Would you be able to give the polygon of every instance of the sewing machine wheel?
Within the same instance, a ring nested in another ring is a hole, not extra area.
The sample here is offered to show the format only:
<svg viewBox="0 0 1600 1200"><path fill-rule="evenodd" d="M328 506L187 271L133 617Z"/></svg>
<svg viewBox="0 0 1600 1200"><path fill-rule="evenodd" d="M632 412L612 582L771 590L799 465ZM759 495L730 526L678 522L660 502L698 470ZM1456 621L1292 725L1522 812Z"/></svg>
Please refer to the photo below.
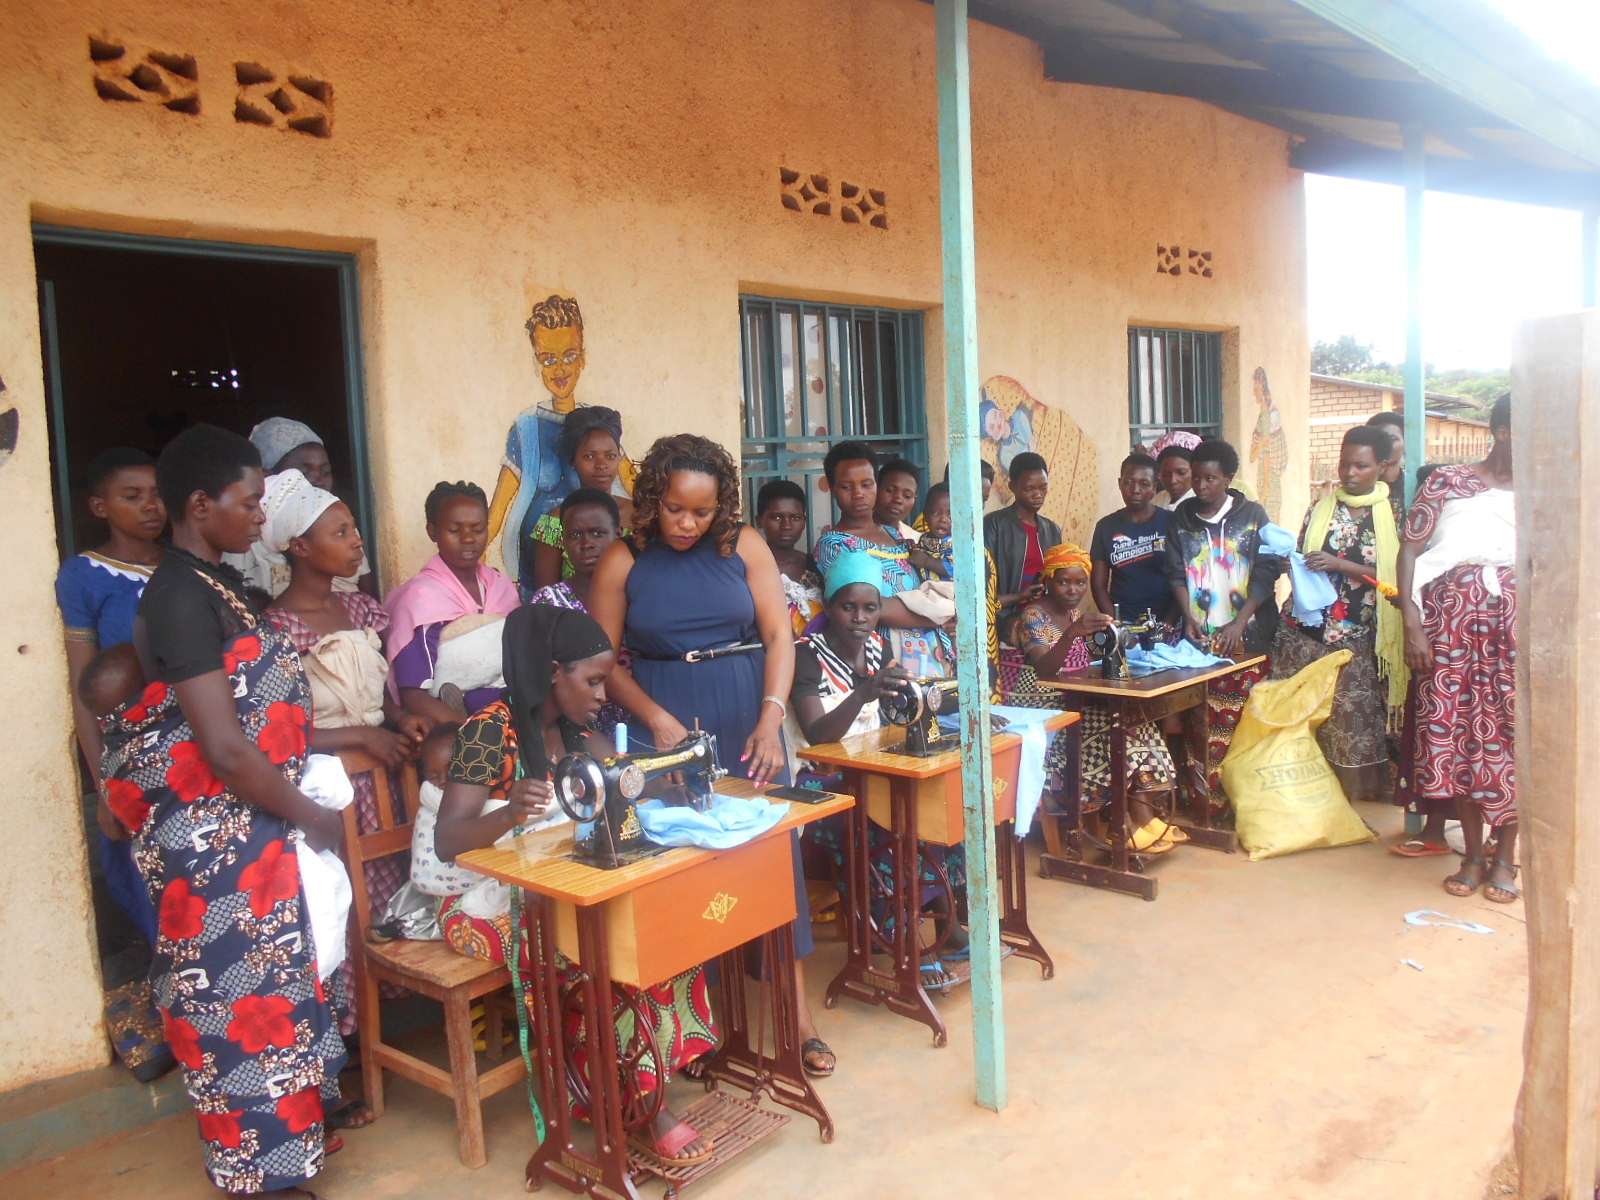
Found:
<svg viewBox="0 0 1600 1200"><path fill-rule="evenodd" d="M915 884L920 900L919 911L935 918L936 936L931 946L921 948L922 953L937 953L950 942L956 926L957 901L943 862L931 855L926 847L919 845L917 878ZM874 951L890 954L894 953L893 930L883 918L892 899L895 861L894 846L885 843L872 852L869 858L869 924Z"/></svg>
<svg viewBox="0 0 1600 1200"><path fill-rule="evenodd" d="M665 1094L664 1082L647 1092L639 1086L640 1075L651 1075L658 1081L665 1081L667 1069L655 1038L648 1008L634 991L616 983L612 987L613 1011L610 1018L615 1026L617 1016L625 1011L632 1012L632 1034L617 1046L621 1114L624 1130L629 1131L648 1126L662 1110ZM574 1104L592 1111L592 1092L588 1071L589 1056L576 1045L570 1045L565 1060L566 1081ZM562 1036L584 1030L583 978L580 974L562 990L560 1010Z"/></svg>
<svg viewBox="0 0 1600 1200"><path fill-rule="evenodd" d="M1171 824L1177 821L1175 786L1151 786L1150 780L1141 771L1131 782L1129 801L1137 794L1146 800L1157 817ZM1088 845L1110 857L1113 849L1109 829L1112 804L1109 799L1093 816L1093 821L1080 818L1078 831Z"/></svg>
<svg viewBox="0 0 1600 1200"><path fill-rule="evenodd" d="M599 764L590 756L582 754L568 754L558 763L555 773L555 794L560 806L571 820L582 823L592 821L604 806L606 793L605 777Z"/></svg>

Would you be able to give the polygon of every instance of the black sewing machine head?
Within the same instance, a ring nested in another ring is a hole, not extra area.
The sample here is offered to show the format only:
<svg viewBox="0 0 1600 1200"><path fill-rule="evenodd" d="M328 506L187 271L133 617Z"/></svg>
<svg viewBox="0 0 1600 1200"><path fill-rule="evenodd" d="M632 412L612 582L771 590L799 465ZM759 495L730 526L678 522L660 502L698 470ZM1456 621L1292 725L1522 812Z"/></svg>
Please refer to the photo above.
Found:
<svg viewBox="0 0 1600 1200"><path fill-rule="evenodd" d="M710 806L713 784L727 773L719 766L715 735L696 731L678 746L668 751L597 757L583 753L566 754L557 765L554 778L555 795L565 813L575 822L593 824L576 839L574 858L608 870L659 852L664 849L646 839L635 809L651 780L671 772L680 772L684 781L678 796L663 797L702 810Z"/></svg>
<svg viewBox="0 0 1600 1200"><path fill-rule="evenodd" d="M1131 625L1116 621L1109 628L1097 631L1088 638L1090 653L1100 659L1103 678L1120 680L1129 678L1127 651L1136 645L1147 652L1158 642L1171 641L1177 630L1173 626L1158 619L1148 608L1144 615Z"/></svg>
<svg viewBox="0 0 1600 1200"><path fill-rule="evenodd" d="M886 751L920 758L960 749L960 734L943 732L939 723L940 714L956 714L959 700L956 680L947 678L907 679L901 691L880 701L880 714L887 723L906 726L907 734L903 746ZM996 732L1006 729L1008 722L1002 717L991 715L991 729Z"/></svg>

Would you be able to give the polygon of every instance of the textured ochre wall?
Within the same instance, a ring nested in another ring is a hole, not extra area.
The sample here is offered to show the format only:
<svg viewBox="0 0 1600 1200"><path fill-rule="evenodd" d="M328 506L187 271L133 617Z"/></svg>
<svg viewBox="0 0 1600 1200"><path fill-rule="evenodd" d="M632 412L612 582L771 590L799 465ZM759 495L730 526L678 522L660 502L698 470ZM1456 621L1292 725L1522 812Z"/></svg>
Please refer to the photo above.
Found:
<svg viewBox="0 0 1600 1200"><path fill-rule="evenodd" d="M469 477L492 486L508 419L539 395L522 326L532 300L554 289L578 295L585 313L589 359L579 398L621 408L635 455L656 435L686 427L737 444L740 355L736 300L740 292L835 296L925 307L934 463L944 462L933 8L913 0L599 0L538 3L212 0L201 6L138 0L3 0L0 97L0 371L22 416L20 446L0 471L0 551L10 576L3 637L10 821L0 956L14 967L0 1030L0 1088L90 1065L103 1057L57 617L49 591L56 563L29 219L123 230L353 250L361 261L369 426L382 555L392 584L424 559L421 499L435 479ZM1302 192L1282 134L1193 102L1045 83L1034 44L980 25L972 32L981 376L1010 375L1046 404L1066 407L1112 465L1126 444L1126 325L1135 322L1228 330L1229 431L1238 433L1253 367L1268 367L1291 435L1290 495L1303 495L1306 352ZM199 115L99 99L92 84L89 35L196 58ZM333 86L331 138L235 122L235 61L323 79ZM779 202L779 167L826 174L886 193L888 230L786 210ZM1213 278L1156 274L1157 243L1212 251ZM1104 506L1116 500L1109 465L1098 485Z"/></svg>

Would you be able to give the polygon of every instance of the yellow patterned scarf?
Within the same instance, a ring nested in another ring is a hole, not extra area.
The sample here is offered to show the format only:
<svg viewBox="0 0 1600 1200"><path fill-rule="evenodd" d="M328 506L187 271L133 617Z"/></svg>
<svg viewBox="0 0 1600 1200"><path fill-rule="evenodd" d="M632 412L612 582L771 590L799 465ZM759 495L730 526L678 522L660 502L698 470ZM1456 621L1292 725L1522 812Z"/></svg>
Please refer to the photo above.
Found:
<svg viewBox="0 0 1600 1200"><path fill-rule="evenodd" d="M1399 541L1387 485L1380 480L1367 495L1353 496L1341 488L1319 502L1309 519L1301 548L1303 553L1322 552L1337 504L1341 503L1353 510L1372 508L1377 558L1376 578L1390 590L1395 587ZM1376 650L1380 675L1387 683L1387 704L1391 724L1398 722L1404 706L1409 680L1409 671L1406 665L1403 623L1400 610L1386 598L1384 587L1380 587L1377 602Z"/></svg>

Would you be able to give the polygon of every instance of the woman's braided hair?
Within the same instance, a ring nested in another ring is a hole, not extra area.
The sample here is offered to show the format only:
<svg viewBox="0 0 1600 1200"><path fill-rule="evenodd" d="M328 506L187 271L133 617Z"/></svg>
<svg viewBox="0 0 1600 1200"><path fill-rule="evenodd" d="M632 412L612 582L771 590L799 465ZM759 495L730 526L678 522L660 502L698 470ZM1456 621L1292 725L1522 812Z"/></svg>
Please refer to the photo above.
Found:
<svg viewBox="0 0 1600 1200"><path fill-rule="evenodd" d="M433 486L425 501L425 515L427 523L432 524L437 522L441 509L448 500L459 497L472 498L488 509L488 501L484 490L474 483L463 481L450 482L442 481Z"/></svg>
<svg viewBox="0 0 1600 1200"><path fill-rule="evenodd" d="M691 434L679 434L658 439L650 448L639 469L634 486L633 541L640 551L659 538L660 505L672 473L679 471L692 471L712 476L718 484L717 512L705 536L713 538L721 555L727 557L733 555L739 534L741 516L738 472L732 458L722 446L706 438Z"/></svg>

